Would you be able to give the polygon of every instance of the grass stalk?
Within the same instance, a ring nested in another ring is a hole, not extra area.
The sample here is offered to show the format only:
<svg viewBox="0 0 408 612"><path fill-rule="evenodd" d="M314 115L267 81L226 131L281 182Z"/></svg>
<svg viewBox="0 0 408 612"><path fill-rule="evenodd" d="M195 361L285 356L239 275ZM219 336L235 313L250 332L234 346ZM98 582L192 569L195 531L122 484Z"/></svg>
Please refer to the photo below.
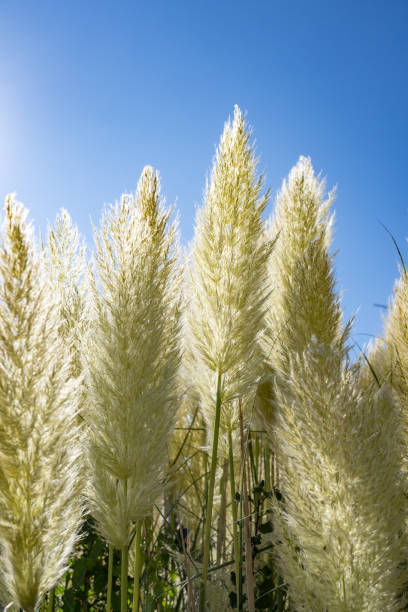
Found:
<svg viewBox="0 0 408 612"><path fill-rule="evenodd" d="M48 612L54 612L55 600L55 587L51 589L49 593L48 604Z"/></svg>
<svg viewBox="0 0 408 612"><path fill-rule="evenodd" d="M257 477L257 482L259 476L258 476L260 472L260 460L261 452L260 437L258 433L254 433L255 437L255 461Z"/></svg>
<svg viewBox="0 0 408 612"><path fill-rule="evenodd" d="M253 485L255 486L259 484L258 479L258 470L257 466L256 453L254 453L253 442L252 438L253 434L249 430L247 437L249 455Z"/></svg>
<svg viewBox="0 0 408 612"><path fill-rule="evenodd" d="M276 598L277 612L284 612L287 602L287 595L285 599L285 597L284 588L285 584L282 578L277 573L277 581Z"/></svg>
<svg viewBox="0 0 408 612"><path fill-rule="evenodd" d="M191 579L191 554L190 536L188 531L186 541L185 539L182 526L179 519L181 542L184 556L184 560L187 583L187 608L188 612L196 612L196 606L194 598L193 583Z"/></svg>
<svg viewBox="0 0 408 612"><path fill-rule="evenodd" d="M206 515L204 537L204 547L203 568L201 585L200 590L200 612L205 612L206 594L206 585L208 573L211 533L212 514L213 506L214 491L217 456L219 435L221 408L221 390L222 374L218 373L217 383L216 404L216 410L214 426L212 454L211 461L210 476L208 488L208 493Z"/></svg>
<svg viewBox="0 0 408 612"><path fill-rule="evenodd" d="M203 487L204 491L203 510L202 530L201 543L202 551L202 555L204 558L205 536L205 522L206 510L208 502L209 478L210 471L209 468L209 457L206 451L203 456L203 466L204 480ZM204 448L206 445L206 438L207 434L204 430L202 437L202 441L201 443ZM198 491L198 486L195 486L197 493Z"/></svg>
<svg viewBox="0 0 408 612"><path fill-rule="evenodd" d="M106 607L107 612L112 612L112 593L113 571L113 562L114 546L111 544L109 544L108 569L108 573L107 596L107 609Z"/></svg>
<svg viewBox="0 0 408 612"><path fill-rule="evenodd" d="M265 440L264 453L264 472L265 486L265 490L270 496L272 491L271 468L271 457L270 448ZM266 514L269 519L270 517L271 507L270 498L267 497L265 500L266 510ZM265 556L267 559L268 553Z"/></svg>
<svg viewBox="0 0 408 612"><path fill-rule="evenodd" d="M128 594L128 546L127 544L121 548L121 612L126 612L127 608ZM125 503L127 504L127 479L124 479L123 482Z"/></svg>
<svg viewBox="0 0 408 612"><path fill-rule="evenodd" d="M266 442L264 450L264 462L265 484L265 490L269 492L270 492L272 487L271 480L270 458L270 451L268 446Z"/></svg>
<svg viewBox="0 0 408 612"><path fill-rule="evenodd" d="M228 470L228 460L225 460L224 462L221 479L220 480L220 488L221 504L219 516L218 529L217 548L216 563L218 566L221 562L225 545L226 519L227 488Z"/></svg>
<svg viewBox="0 0 408 612"><path fill-rule="evenodd" d="M137 611L139 607L140 587L140 579L142 564L141 536L142 526L142 521L138 520L136 528L135 549L134 583L133 590L133 610Z"/></svg>
<svg viewBox="0 0 408 612"><path fill-rule="evenodd" d="M241 610L240 583L241 579L240 564L240 552L238 528L237 507L235 481L234 461L233 452L232 433L229 428L228 433L229 459L230 484L233 520L233 537L234 559L234 564L236 580L237 604L237 611Z"/></svg>
<svg viewBox="0 0 408 612"><path fill-rule="evenodd" d="M247 591L248 609L249 612L255 612L255 594L254 596L255 587L253 571L252 551L250 524L250 514L247 484L247 478L248 474L246 468L246 462L244 444L244 428L243 423L242 410L240 410L240 422L241 444L241 450L243 465L243 499L244 521L243 530L245 549L245 558L246 580Z"/></svg>

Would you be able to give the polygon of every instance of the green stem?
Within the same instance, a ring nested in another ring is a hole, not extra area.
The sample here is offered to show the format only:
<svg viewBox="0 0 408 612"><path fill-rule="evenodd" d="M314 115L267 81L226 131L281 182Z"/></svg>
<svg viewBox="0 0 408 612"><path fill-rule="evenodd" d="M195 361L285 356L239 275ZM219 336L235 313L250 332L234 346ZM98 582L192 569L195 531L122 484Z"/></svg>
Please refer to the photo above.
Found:
<svg viewBox="0 0 408 612"><path fill-rule="evenodd" d="M240 433L241 461L240 490L240 502L239 500L240 507L239 530L239 575L242 576L243 552L243 530L244 520L243 511L244 489L245 475L246 455L247 445L244 444L243 430L242 411L241 400L239 400ZM243 581L240 579L238 601L241 602L241 609L238 607L238 612L242 612L243 592Z"/></svg>
<svg viewBox="0 0 408 612"><path fill-rule="evenodd" d="M218 524L217 548L216 559L216 564L219 565L223 554L223 550L225 547L226 514L226 504L228 472L228 460L224 460L224 463L222 471L222 475L220 481L220 494L221 500Z"/></svg>
<svg viewBox="0 0 408 612"><path fill-rule="evenodd" d="M270 453L269 449L267 445L265 445L264 454L264 458L265 480L265 490L268 492L272 491L271 490L271 480L270 459Z"/></svg>
<svg viewBox="0 0 408 612"><path fill-rule="evenodd" d="M210 474L207 503L204 539L204 547L203 566L202 579L200 593L200 604L199 608L200 612L205 612L206 594L206 585L208 573L210 546L212 517L214 490L217 457L221 409L221 389L222 375L218 372L216 402L216 410L214 427L212 452Z"/></svg>
<svg viewBox="0 0 408 612"><path fill-rule="evenodd" d="M287 609L287 600L288 598L283 595L285 595L283 587L285 586L285 584L282 578L277 573L277 583L278 585L276 591L276 598L277 612L284 612L285 609Z"/></svg>
<svg viewBox="0 0 408 612"><path fill-rule="evenodd" d="M230 486L232 506L233 526L233 537L234 561L236 581L237 603L237 608L239 611L241 606L240 597L240 582L241 578L240 571L240 565L239 560L240 556L239 541L238 526L237 507L235 483L234 461L233 452L232 434L231 429L228 429L229 458L230 478Z"/></svg>
<svg viewBox="0 0 408 612"><path fill-rule="evenodd" d="M260 462L260 436L256 432L255 437L255 462L257 473L258 474L259 474L260 468L259 464Z"/></svg>
<svg viewBox="0 0 408 612"><path fill-rule="evenodd" d="M346 588L344 572L342 578L343 593L344 603L344 610L348 609L347 608Z"/></svg>
<svg viewBox="0 0 408 612"><path fill-rule="evenodd" d="M258 475L256 462L253 449L252 432L248 432L248 447L251 469L251 471L253 480L255 487L258 483Z"/></svg>
<svg viewBox="0 0 408 612"><path fill-rule="evenodd" d="M244 427L242 411L240 403L240 410L239 414L240 422L241 446L242 474L243 507L244 517L243 526L245 545L245 560L246 584L248 607L248 612L255 612L255 603L254 592L255 588L253 572L252 555L251 532L249 521L250 517L248 493L248 488L247 483L249 479L249 474L250 466L247 467L246 448L248 448L250 457L252 453L252 447L251 443L250 432L247 432L246 445L245 449L244 434ZM242 505L241 510L242 513Z"/></svg>
<svg viewBox="0 0 408 612"><path fill-rule="evenodd" d="M126 612L127 608L128 594L128 545L126 544L121 550L121 612ZM124 479L123 483L124 491L125 502L127 505L127 479Z"/></svg>
<svg viewBox="0 0 408 612"><path fill-rule="evenodd" d="M203 513L202 528L203 532L202 537L202 553L204 558L205 538L205 510L207 506L208 502L208 479L209 475L208 464L208 454L204 452L203 462L204 460L204 468L203 472L205 476L204 485L204 492ZM204 447L206 443L206 434L204 434L202 442L202 446ZM196 493L198 491L198 487L195 482Z"/></svg>
<svg viewBox="0 0 408 612"><path fill-rule="evenodd" d="M113 570L113 562L114 546L110 544L109 545L108 570L108 574L107 595L107 612L112 612L112 592Z"/></svg>
<svg viewBox="0 0 408 612"><path fill-rule="evenodd" d="M48 607L48 612L54 612L55 594L55 588L54 588L49 591Z"/></svg>
<svg viewBox="0 0 408 612"><path fill-rule="evenodd" d="M254 505L256 509L258 509L259 495L257 488L259 483L258 478L258 472L256 463L256 459L253 451L252 432L248 431L248 447L250 463L250 467L252 476L252 487L254 491ZM247 489L250 485L249 482L249 478L250 474L248 472ZM257 526L257 520L256 523Z"/></svg>
<svg viewBox="0 0 408 612"><path fill-rule="evenodd" d="M265 488L265 492L271 495L272 486L271 479L271 463L270 450L266 442L264 449L264 466ZM269 520L271 516L271 509L270 498L266 497L264 501L266 508L266 515ZM266 558L269 557L267 553ZM263 505L262 510L263 512Z"/></svg>
<svg viewBox="0 0 408 612"><path fill-rule="evenodd" d="M242 487L241 485L240 502L240 507L239 530L239 576L241 576L242 570L242 561L243 539L243 498ZM238 607L238 611L241 612L242 611L243 589L243 584L241 579L239 582L239 592L237 597L238 601L241 605L241 608Z"/></svg>
<svg viewBox="0 0 408 612"><path fill-rule="evenodd" d="M135 544L135 557L134 576L133 599L133 610L137 611L139 607L140 585L140 578L142 563L141 538L142 524L142 520L137 521L137 526Z"/></svg>

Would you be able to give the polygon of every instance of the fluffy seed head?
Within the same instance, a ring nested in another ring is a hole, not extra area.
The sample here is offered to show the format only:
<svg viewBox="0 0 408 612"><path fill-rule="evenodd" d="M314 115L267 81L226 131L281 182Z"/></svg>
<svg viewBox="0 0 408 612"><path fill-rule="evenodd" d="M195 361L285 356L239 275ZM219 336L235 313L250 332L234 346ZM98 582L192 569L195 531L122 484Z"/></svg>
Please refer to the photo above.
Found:
<svg viewBox="0 0 408 612"><path fill-rule="evenodd" d="M272 249L272 242L262 242L263 230L262 216L268 200L268 194L262 196L262 178L256 175L256 160L253 147L249 142L250 134L240 110L235 106L234 119L226 123L216 155L210 179L206 189L203 208L197 214L195 238L192 249L189 285L190 308L188 322L191 345L191 358L199 386L206 418L209 423L213 422L214 395L218 373L222 375L222 387L223 407L221 419L222 428L235 428L238 420L237 397L248 397L254 390L261 371L263 357L260 345L260 337L263 331L265 302L268 293L267 272L266 265Z"/></svg>
<svg viewBox="0 0 408 612"><path fill-rule="evenodd" d="M338 611L356 609L368 612L372 610L403 610L404 602L397 597L404 589L404 564L407 552L407 542L401 531L406 513L406 502L402 484L401 455L402 446L400 414L390 389L385 387L373 394L360 390L351 371L343 366L343 353L339 350L312 343L305 352L292 358L289 373L285 371L285 385L276 385L277 410L276 441L281 470L283 503L275 502L274 540L278 566L289 586L290 597L297 609Z"/></svg>
<svg viewBox="0 0 408 612"><path fill-rule="evenodd" d="M330 213L330 206L334 198L334 190L325 198L325 181L315 175L310 159L301 156L289 175L288 181L284 181L280 192L277 197L275 210L267 232L268 237L277 237L275 249L269 265L269 271L273 289L269 302L268 319L269 337L267 350L271 364L278 365L289 351L302 352L314 336L319 343L342 343L344 339L342 328L339 296L335 294L332 267L332 258L329 254L332 232L333 217Z"/></svg>
<svg viewBox="0 0 408 612"><path fill-rule="evenodd" d="M88 395L85 413L89 431L88 456L93 476L89 492L90 508L104 538L119 548L128 544L132 520L144 518L163 489L164 471L167 460L167 441L173 427L177 405L175 399L175 377L179 366L180 298L179 283L180 277L176 260L176 226L168 224L170 212L163 209L160 196L159 177L147 166L142 174L135 197L125 194L119 203L107 210L103 217L100 231L95 233L96 245L96 277L91 280L91 300L92 318L84 349L84 365Z"/></svg>
<svg viewBox="0 0 408 612"><path fill-rule="evenodd" d="M82 513L80 501L82 463L81 458L80 431L76 421L78 400L77 388L71 374L70 347L64 343L58 331L60 323L58 306L50 289L41 259L36 255L33 244L31 229L26 223L27 211L9 195L6 202L0 254L0 520L1 570L5 586L12 600L28 612L36 609L43 594L54 586L64 571L76 540Z"/></svg>

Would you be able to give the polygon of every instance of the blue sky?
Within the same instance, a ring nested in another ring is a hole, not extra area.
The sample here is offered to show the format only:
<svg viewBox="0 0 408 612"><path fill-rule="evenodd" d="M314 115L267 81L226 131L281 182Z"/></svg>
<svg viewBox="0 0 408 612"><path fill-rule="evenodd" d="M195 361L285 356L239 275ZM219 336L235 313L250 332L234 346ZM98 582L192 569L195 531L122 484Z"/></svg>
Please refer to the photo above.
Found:
<svg viewBox="0 0 408 612"><path fill-rule="evenodd" d="M134 191L143 166L149 163L160 170L163 191L169 204L177 200L184 243L192 239L196 205L201 203L204 183L224 122L237 103L246 113L253 128L262 170L274 196L299 155L310 155L315 168L327 176L328 188L337 183L335 248L340 250L336 260L338 286L342 291L346 317L358 310L354 338L362 345L368 338L362 334L378 334L381 330L381 310L372 304L387 302L398 272L398 255L380 220L394 233L404 255L408 256L407 142L408 138L408 2L404 0L280 1L166 0L146 2L121 0L77 2L0 0L0 198L15 190L42 230L62 205L68 209L81 230L91 242L90 217L97 223L104 203L116 200L123 191Z"/></svg>

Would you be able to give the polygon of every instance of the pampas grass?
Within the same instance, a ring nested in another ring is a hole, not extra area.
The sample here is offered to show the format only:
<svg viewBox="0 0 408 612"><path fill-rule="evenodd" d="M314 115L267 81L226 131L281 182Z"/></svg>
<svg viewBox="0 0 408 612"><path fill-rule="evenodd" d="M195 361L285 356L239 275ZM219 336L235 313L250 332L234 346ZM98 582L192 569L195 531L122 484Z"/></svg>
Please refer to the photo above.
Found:
<svg viewBox="0 0 408 612"><path fill-rule="evenodd" d="M300 157L278 194L270 221L264 221L269 192L264 193L250 131L238 106L221 137L197 220L194 239L184 267L180 264L176 224L162 202L158 173L145 166L135 194L125 194L118 203L105 209L99 229L95 229L95 253L87 263L84 245L67 211L61 210L41 249L37 250L25 208L9 195L5 207L0 249L0 592L2 605L31 612L84 610L135 611L273 610L277 612L394 612L406 609L408 577L407 550L407 279L404 265L390 304L383 337L372 347L366 360L349 363L350 323L343 324L340 295L336 288L332 239L334 191L325 194L325 184L307 157ZM84 522L83 497L89 514Z"/></svg>
<svg viewBox="0 0 408 612"><path fill-rule="evenodd" d="M274 503L275 518L273 539L281 573L289 584L289 596L297 610L357 610L372 611L404 609L404 601L398 598L404 587L407 544L401 533L407 510L402 475L402 460L401 420L390 389L385 387L371 394L359 389L350 370L344 366L342 353L334 348L312 343L304 353L292 359L289 374L284 386L276 385L276 401L279 415L276 429L281 471L281 490L284 501Z"/></svg>
<svg viewBox="0 0 408 612"><path fill-rule="evenodd" d="M11 600L28 612L38 609L42 596L55 585L63 573L75 545L82 516L80 497L82 486L81 433L76 419L79 396L72 373L72 358L59 333L60 321L58 303L50 287L42 260L35 250L31 230L26 221L27 211L9 195L5 206L0 255L0 425L0 536L2 577Z"/></svg>
<svg viewBox="0 0 408 612"><path fill-rule="evenodd" d="M407 510L402 483L402 460L401 417L389 388L374 392L362 388L347 363L347 342L349 326L342 330L340 301L335 289L332 257L329 253L332 219L329 214L330 197L324 202L324 183L314 176L310 160L301 157L278 196L274 222L280 231L271 267L278 291L271 297L270 331L278 336L270 354L274 376L270 398L272 418L265 425L279 461L283 501L274 500L274 541L276 562L289 587L289 597L297 610L402 610L404 604L399 596L404 586L402 569L406 553L406 542L400 533Z"/></svg>
<svg viewBox="0 0 408 612"><path fill-rule="evenodd" d="M206 189L204 206L198 213L191 258L189 327L191 340L191 357L200 394L203 413L212 436L211 468L206 516L202 590L200 609L204 609L206 580L208 569L213 500L219 435L229 457L231 485L235 490L232 433L237 430L239 422L238 397L248 401L254 393L263 362L260 339L263 328L264 306L268 291L266 265L272 249L272 242L261 241L263 230L262 216L268 200L268 194L261 196L262 177L256 177L256 160L253 148L249 143L250 134L240 110L236 106L233 121L226 123L216 155L210 179ZM237 534L235 533L235 557L238 552ZM234 530L238 519L234 514Z"/></svg>
<svg viewBox="0 0 408 612"><path fill-rule="evenodd" d="M318 342L332 343L342 341L343 332L341 322L340 296L334 293L334 281L332 273L333 260L329 253L334 215L329 211L336 195L333 189L325 198L325 181L315 174L310 158L301 156L285 180L277 197L274 211L268 225L267 234L268 239L277 237L274 255L269 262L269 273L273 289L268 303L268 341L266 349L271 366L284 363L289 353L302 351L314 336Z"/></svg>
<svg viewBox="0 0 408 612"><path fill-rule="evenodd" d="M135 197L124 195L120 203L108 210L103 217L100 231L95 233L96 245L96 277L91 276L90 308L91 312L90 331L85 341L84 365L88 399L84 412L88 436L88 457L91 475L88 494L90 510L104 539L122 551L125 562L134 523L144 519L163 490L168 453L167 442L174 426L176 410L175 378L178 368L180 352L179 340L180 324L179 276L175 250L175 225L168 226L170 212L162 208L158 174L147 166L142 174ZM125 568L122 583L128 576Z"/></svg>

